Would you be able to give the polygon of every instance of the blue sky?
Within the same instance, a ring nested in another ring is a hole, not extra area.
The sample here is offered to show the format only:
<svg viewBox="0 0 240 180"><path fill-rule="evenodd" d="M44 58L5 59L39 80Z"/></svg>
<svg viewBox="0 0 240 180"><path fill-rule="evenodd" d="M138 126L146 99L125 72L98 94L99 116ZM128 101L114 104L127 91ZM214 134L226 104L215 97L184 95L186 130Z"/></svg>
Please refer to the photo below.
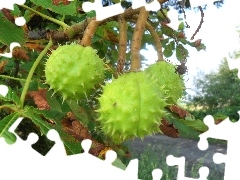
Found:
<svg viewBox="0 0 240 180"><path fill-rule="evenodd" d="M202 43L206 44L206 51L201 51L199 52L193 48L186 46L190 48L188 48L190 57L188 58L187 65L189 67L188 74L185 78L189 80L186 83L187 88L193 88L192 82L198 71L203 71L207 73L213 70L216 70L221 61L224 57L228 57L228 53L238 49L240 49L240 40L239 35L236 31L236 26L240 25L240 1L236 0L225 0L224 5L219 9L213 5L208 5L206 10L204 10L204 22L200 30L193 40L202 39ZM186 11L187 21L191 28L185 30L186 35L189 41L196 29L200 21L201 16L199 11L189 10L191 11ZM149 46L149 51L142 51L142 54L148 59L150 64L154 63L157 58L156 52L153 48ZM171 56L170 61L176 62L175 58ZM175 24L176 28L178 23L176 20ZM188 92L191 93L190 89ZM173 12L171 15L175 13Z"/></svg>

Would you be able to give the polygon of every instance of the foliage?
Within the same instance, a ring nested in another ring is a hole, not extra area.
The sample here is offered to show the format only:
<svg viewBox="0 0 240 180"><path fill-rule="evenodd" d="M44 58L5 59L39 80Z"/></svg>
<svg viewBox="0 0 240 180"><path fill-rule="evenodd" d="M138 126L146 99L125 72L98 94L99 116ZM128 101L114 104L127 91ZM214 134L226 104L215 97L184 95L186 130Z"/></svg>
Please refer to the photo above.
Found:
<svg viewBox="0 0 240 180"><path fill-rule="evenodd" d="M199 74L194 83L196 88L195 91L196 95L189 96L189 102L190 100L189 106L196 108L191 111L194 114L196 118L202 118L206 115L211 114L219 118L223 119L226 117L230 117L231 120L238 120L239 116L235 113L239 110L240 98L240 94L239 90L240 86L240 80L237 75L237 70L229 70L228 65L226 58L225 58L220 65L217 72L212 72L208 74ZM218 116L222 115L222 117Z"/></svg>
<svg viewBox="0 0 240 180"><path fill-rule="evenodd" d="M67 154L75 154L81 151L80 142L84 139L91 139L93 142L90 153L103 159L106 149L112 149L116 151L121 159L127 158L129 153L126 147L122 145L118 145L111 141L109 137L104 134L98 121L99 115L96 111L99 107L98 97L102 95L102 86L112 81L113 77L116 78L128 72L136 72L140 71L145 57L140 55L140 50L146 48L146 44L150 44L154 46L158 55L158 61L162 61L166 58L176 54L179 64L176 69L176 73L180 76L184 75L187 69L185 65L188 55L187 47L194 47L198 52L206 47L199 41L192 42L188 40L184 33L185 26L181 23L178 30L174 30L169 27L166 22L167 14L164 14L164 18L160 17L158 12L148 12L143 8L135 9L127 8L123 14L111 17L102 21L95 21L95 12L90 12L86 13L81 9L83 1L74 0L70 2L57 0L49 1L31 0L27 0L24 5L15 5L15 9L11 11L4 9L0 12L1 19L0 24L0 53L4 53L9 51L9 44L13 41L19 42L21 46L14 49L12 58L0 57L0 83L8 86L9 91L6 97L0 97L0 116L2 120L0 122L0 136L2 136L10 143L14 143L15 137L7 131L9 126L19 117L23 117L24 121L20 125L17 130L19 136L23 138L27 137L30 132L35 132L40 136L45 137L46 133L51 129L56 129L59 133L65 146ZM84 46L90 46L96 50L99 56L104 63L105 71L105 82L98 86L95 90L89 97L85 97L76 101L66 100L59 94L52 91L46 83L45 72L45 64L49 55L61 45L69 44L74 43ZM167 120L174 119L174 122L179 122L180 131L183 132L187 129L192 129L192 132L201 131L205 128L197 121L193 126L194 118L185 122L186 118L173 111L169 111L170 105L165 107L168 116ZM27 22L25 26L19 27L14 26L14 18L23 15ZM49 149L52 143L43 141L40 149L45 149ZM7 32L15 31L14 37ZM159 119L159 126L161 125L161 119ZM48 153L43 150L42 154ZM31 123L26 123L26 121L31 121ZM152 81L157 80L153 78Z"/></svg>

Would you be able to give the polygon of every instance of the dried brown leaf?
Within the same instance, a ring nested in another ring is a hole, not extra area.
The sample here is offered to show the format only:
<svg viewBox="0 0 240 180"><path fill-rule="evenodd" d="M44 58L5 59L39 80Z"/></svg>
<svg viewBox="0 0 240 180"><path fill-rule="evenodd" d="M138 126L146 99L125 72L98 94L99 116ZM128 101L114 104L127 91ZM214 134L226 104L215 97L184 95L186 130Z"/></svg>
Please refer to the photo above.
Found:
<svg viewBox="0 0 240 180"><path fill-rule="evenodd" d="M28 60L30 59L28 55L26 50L24 48L20 47L16 47L16 49L15 47L12 53L13 57L17 59Z"/></svg>
<svg viewBox="0 0 240 180"><path fill-rule="evenodd" d="M4 71L5 66L9 63L8 62L7 60L4 60L0 62L0 73L1 75Z"/></svg>
<svg viewBox="0 0 240 180"><path fill-rule="evenodd" d="M176 105L172 105L169 107L170 111L171 111L178 115L180 118L184 118L188 115L190 115L189 112L188 112L180 107Z"/></svg>
<svg viewBox="0 0 240 180"><path fill-rule="evenodd" d="M81 123L80 121L76 119L75 115L71 112L69 112L66 117L62 120L62 127L63 131L67 133L72 136L80 142L85 139L91 139L92 141L92 146L90 150L89 149L89 153L97 157L100 153L105 147L106 146L102 144L97 142L97 141L93 139L87 128L82 124Z"/></svg>
<svg viewBox="0 0 240 180"><path fill-rule="evenodd" d="M56 5L56 6L62 3L65 5L67 5L71 2L67 0L52 0L52 4Z"/></svg>
<svg viewBox="0 0 240 180"><path fill-rule="evenodd" d="M46 99L46 94L47 90L45 89L40 89L37 91L31 91L27 94L32 98L33 98L34 102L40 110L49 110L50 108L50 107Z"/></svg>
<svg viewBox="0 0 240 180"><path fill-rule="evenodd" d="M164 135L166 135L170 137L177 138L179 137L179 134L178 129L175 128L172 123L170 123L165 119L163 118L161 122L160 129Z"/></svg>

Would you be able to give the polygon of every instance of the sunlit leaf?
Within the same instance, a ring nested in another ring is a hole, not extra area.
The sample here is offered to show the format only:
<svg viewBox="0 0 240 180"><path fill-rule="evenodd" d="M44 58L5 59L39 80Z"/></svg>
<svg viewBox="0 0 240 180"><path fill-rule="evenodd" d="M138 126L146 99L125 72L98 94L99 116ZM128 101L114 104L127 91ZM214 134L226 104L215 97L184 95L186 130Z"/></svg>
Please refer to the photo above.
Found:
<svg viewBox="0 0 240 180"><path fill-rule="evenodd" d="M183 29L184 31L184 27L185 27L183 22L181 22L178 27L178 30L182 31Z"/></svg>
<svg viewBox="0 0 240 180"><path fill-rule="evenodd" d="M16 42L22 45L24 44L26 40L24 30L20 27L19 27L15 24L10 21L6 18L4 16L2 12L0 11L0 30L0 41L4 44L5 44L9 46L12 42ZM9 33L10 32L12 33Z"/></svg>

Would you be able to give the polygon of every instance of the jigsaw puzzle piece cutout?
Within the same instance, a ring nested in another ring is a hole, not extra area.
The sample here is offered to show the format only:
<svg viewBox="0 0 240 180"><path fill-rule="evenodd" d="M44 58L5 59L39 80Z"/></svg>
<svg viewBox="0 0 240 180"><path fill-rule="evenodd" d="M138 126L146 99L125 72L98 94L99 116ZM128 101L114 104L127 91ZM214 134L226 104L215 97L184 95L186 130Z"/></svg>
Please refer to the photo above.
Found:
<svg viewBox="0 0 240 180"><path fill-rule="evenodd" d="M52 147L46 155L46 156L51 157L56 157L65 156L67 155L66 152L64 145L60 137L58 132L56 130L52 129L48 131L47 136L48 139L55 142L54 146Z"/></svg>
<svg viewBox="0 0 240 180"><path fill-rule="evenodd" d="M117 153L116 152L112 150L108 150L105 155L105 162L111 165L117 158Z"/></svg>
<svg viewBox="0 0 240 180"><path fill-rule="evenodd" d="M96 0L93 2L84 2L82 5L82 7L83 11L88 12L92 11L93 9L96 13L96 20L99 21L103 20L110 17L120 14L124 12L124 8L122 7L121 3L117 3L109 6L103 7L102 2L102 0ZM154 0L150 3L146 3L146 1L144 0L133 0L132 3L132 8L135 9L145 6L146 10L149 11L158 11L161 7L158 1L156 0Z"/></svg>
<svg viewBox="0 0 240 180"><path fill-rule="evenodd" d="M240 130L239 132L240 126L240 121L236 122L231 122L229 118L227 118L220 123L216 125L213 116L209 115L208 115L203 119L203 122L208 126L208 130L205 132L199 135L200 139L198 143L198 146L200 150L206 150L208 147L208 143L207 139L209 138L213 138L217 139L226 140L226 141L231 140L231 141L235 139L240 136ZM224 133L222 132L227 132L228 130L232 132L230 133ZM238 111L238 115L240 112L240 111Z"/></svg>
<svg viewBox="0 0 240 180"><path fill-rule="evenodd" d="M24 17L19 17L15 18L15 24L18 26L24 26L26 23L26 21Z"/></svg>
<svg viewBox="0 0 240 180"><path fill-rule="evenodd" d="M10 145L6 143L3 139L4 138L0 138L0 173L2 177L8 177L8 179L16 179L26 171L26 162L35 162L42 163L40 162L41 158L41 155L32 149L31 146L34 143L38 140L38 136L36 134L30 133L26 141L24 141L17 136L14 131L18 125L19 125L23 118L18 118L9 129L9 132L13 133L16 137L17 139L15 143ZM26 176L24 173L24 179L29 180L33 178L29 176L32 173L26 173ZM27 168L28 172L34 172L34 171L36 167L30 166ZM14 169L14 174L13 172Z"/></svg>
<svg viewBox="0 0 240 180"><path fill-rule="evenodd" d="M7 0L6 2L5 0L3 4L3 2L1 3L0 4L0 10L4 8L12 10L14 10L14 4L19 4L23 5L26 1L27 0Z"/></svg>
<svg viewBox="0 0 240 180"><path fill-rule="evenodd" d="M112 163L116 158L117 157L115 152L111 150L110 151L106 153L106 157L104 161L90 154L88 154L92 144L92 140L86 139L81 142L82 147L84 151L83 153L74 155L67 156L64 160L63 164L78 164L77 166L73 165L72 167L71 165L71 172L78 172L77 175L73 173L72 174L68 174L68 176L62 175L69 179L73 178L80 177L80 179L87 180L91 179L93 180L97 179L122 180L122 179L127 180L138 180L138 160L131 160L129 164L125 170L120 169L112 165Z"/></svg>
<svg viewBox="0 0 240 180"><path fill-rule="evenodd" d="M161 169L154 169L152 172L152 176L153 180L160 180L162 177L163 173Z"/></svg>
<svg viewBox="0 0 240 180"><path fill-rule="evenodd" d="M21 117L15 121L9 129L8 131L16 136L16 142L10 145L6 145L6 142L2 140L1 142L0 140L0 160L2 156L2 155L7 156L15 156L15 154L22 153L24 154L27 150L27 154L31 156L32 155L38 154L37 152L32 150L32 148L28 148L26 151L25 147L28 146L26 147L30 146L36 142L37 142L38 138L38 137L36 134L32 133L30 133L27 140L25 141L18 137L16 133L14 132L18 125L19 125L23 118ZM19 152L17 153L16 153L16 149ZM23 151L24 149L24 152L20 152ZM2 137L1 139L3 139Z"/></svg>
<svg viewBox="0 0 240 180"><path fill-rule="evenodd" d="M19 43L15 42L12 42L10 45L10 52L9 53L5 53L1 54L0 52L0 56L7 57L8 58L12 58L12 52L15 47L21 47Z"/></svg>
<svg viewBox="0 0 240 180"><path fill-rule="evenodd" d="M240 157L239 152L240 148L236 146L240 146L235 144L235 145L236 149L232 148L234 149L234 153L229 147L227 150L227 154L216 153L213 155L213 159L214 163L218 164L225 163L225 167L224 178L225 180L229 180L233 178L231 177L240 177L239 165Z"/></svg>
<svg viewBox="0 0 240 180"><path fill-rule="evenodd" d="M240 135L240 130L239 132L240 126L240 121L235 122L231 122L229 118L227 118L220 123L216 125L214 122L214 120L213 116L209 115L207 115L203 120L204 123L208 126L208 130L205 132L199 135L200 139L198 144L200 150L202 146L202 144L207 142L207 138L212 138L224 140L228 141L228 148L229 146L229 142L230 144L233 140L235 144L236 143L239 141L237 140ZM222 133L224 132L228 132L228 131L232 133ZM238 114L240 114L240 111L238 111Z"/></svg>
<svg viewBox="0 0 240 180"><path fill-rule="evenodd" d="M84 2L82 5L82 7L83 11L88 12L92 11L93 9L96 13L96 20L99 21L103 20L110 17L123 13L124 11L123 6L122 8L121 3L119 3L112 5L104 7L103 8L102 1L103 0L96 0L92 3L93 2Z"/></svg>
<svg viewBox="0 0 240 180"><path fill-rule="evenodd" d="M160 3L156 0L151 1L153 2L147 3L146 0L133 0L132 3L132 9L135 9L145 6L145 9L148 11L157 11L161 8Z"/></svg>
<svg viewBox="0 0 240 180"><path fill-rule="evenodd" d="M213 155L213 159L214 163L219 164L227 162L226 161L226 155L220 153L216 153Z"/></svg>
<svg viewBox="0 0 240 180"><path fill-rule="evenodd" d="M5 97L7 94L9 89L8 88L6 85L0 85L0 95L1 95Z"/></svg>
<svg viewBox="0 0 240 180"><path fill-rule="evenodd" d="M213 156L213 159L214 163L218 164L225 163L225 169L224 176L224 180L230 180L234 178L232 177L240 177L239 164L240 156L235 156L228 152L227 155L219 153L215 153ZM239 150L238 153L239 155Z"/></svg>
<svg viewBox="0 0 240 180"><path fill-rule="evenodd" d="M200 139L198 144L199 148L200 149L204 149L202 144L208 144L207 138L212 138L226 140L227 142L227 153L228 154L224 155L220 153L216 153L213 157L213 161L218 164L224 162L225 164L224 180L229 180L233 177L240 177L240 172L238 166L238 164L240 160L240 149L239 142L240 130L239 132L240 127L240 123L239 119L237 122L231 122L228 117L220 123L216 125L214 122L214 118L210 115L209 115L204 118L204 123L209 127L207 131L199 135ZM240 111L238 111L239 117L240 115Z"/></svg>
<svg viewBox="0 0 240 180"><path fill-rule="evenodd" d="M178 169L177 180L207 180L207 178L209 174L209 168L205 166L204 166L200 168L199 169L199 178L197 179L193 178L185 177L185 157L181 156L183 157L174 157L173 155L169 155L168 157L167 155L166 162L169 166L173 166L177 165L178 167Z"/></svg>

